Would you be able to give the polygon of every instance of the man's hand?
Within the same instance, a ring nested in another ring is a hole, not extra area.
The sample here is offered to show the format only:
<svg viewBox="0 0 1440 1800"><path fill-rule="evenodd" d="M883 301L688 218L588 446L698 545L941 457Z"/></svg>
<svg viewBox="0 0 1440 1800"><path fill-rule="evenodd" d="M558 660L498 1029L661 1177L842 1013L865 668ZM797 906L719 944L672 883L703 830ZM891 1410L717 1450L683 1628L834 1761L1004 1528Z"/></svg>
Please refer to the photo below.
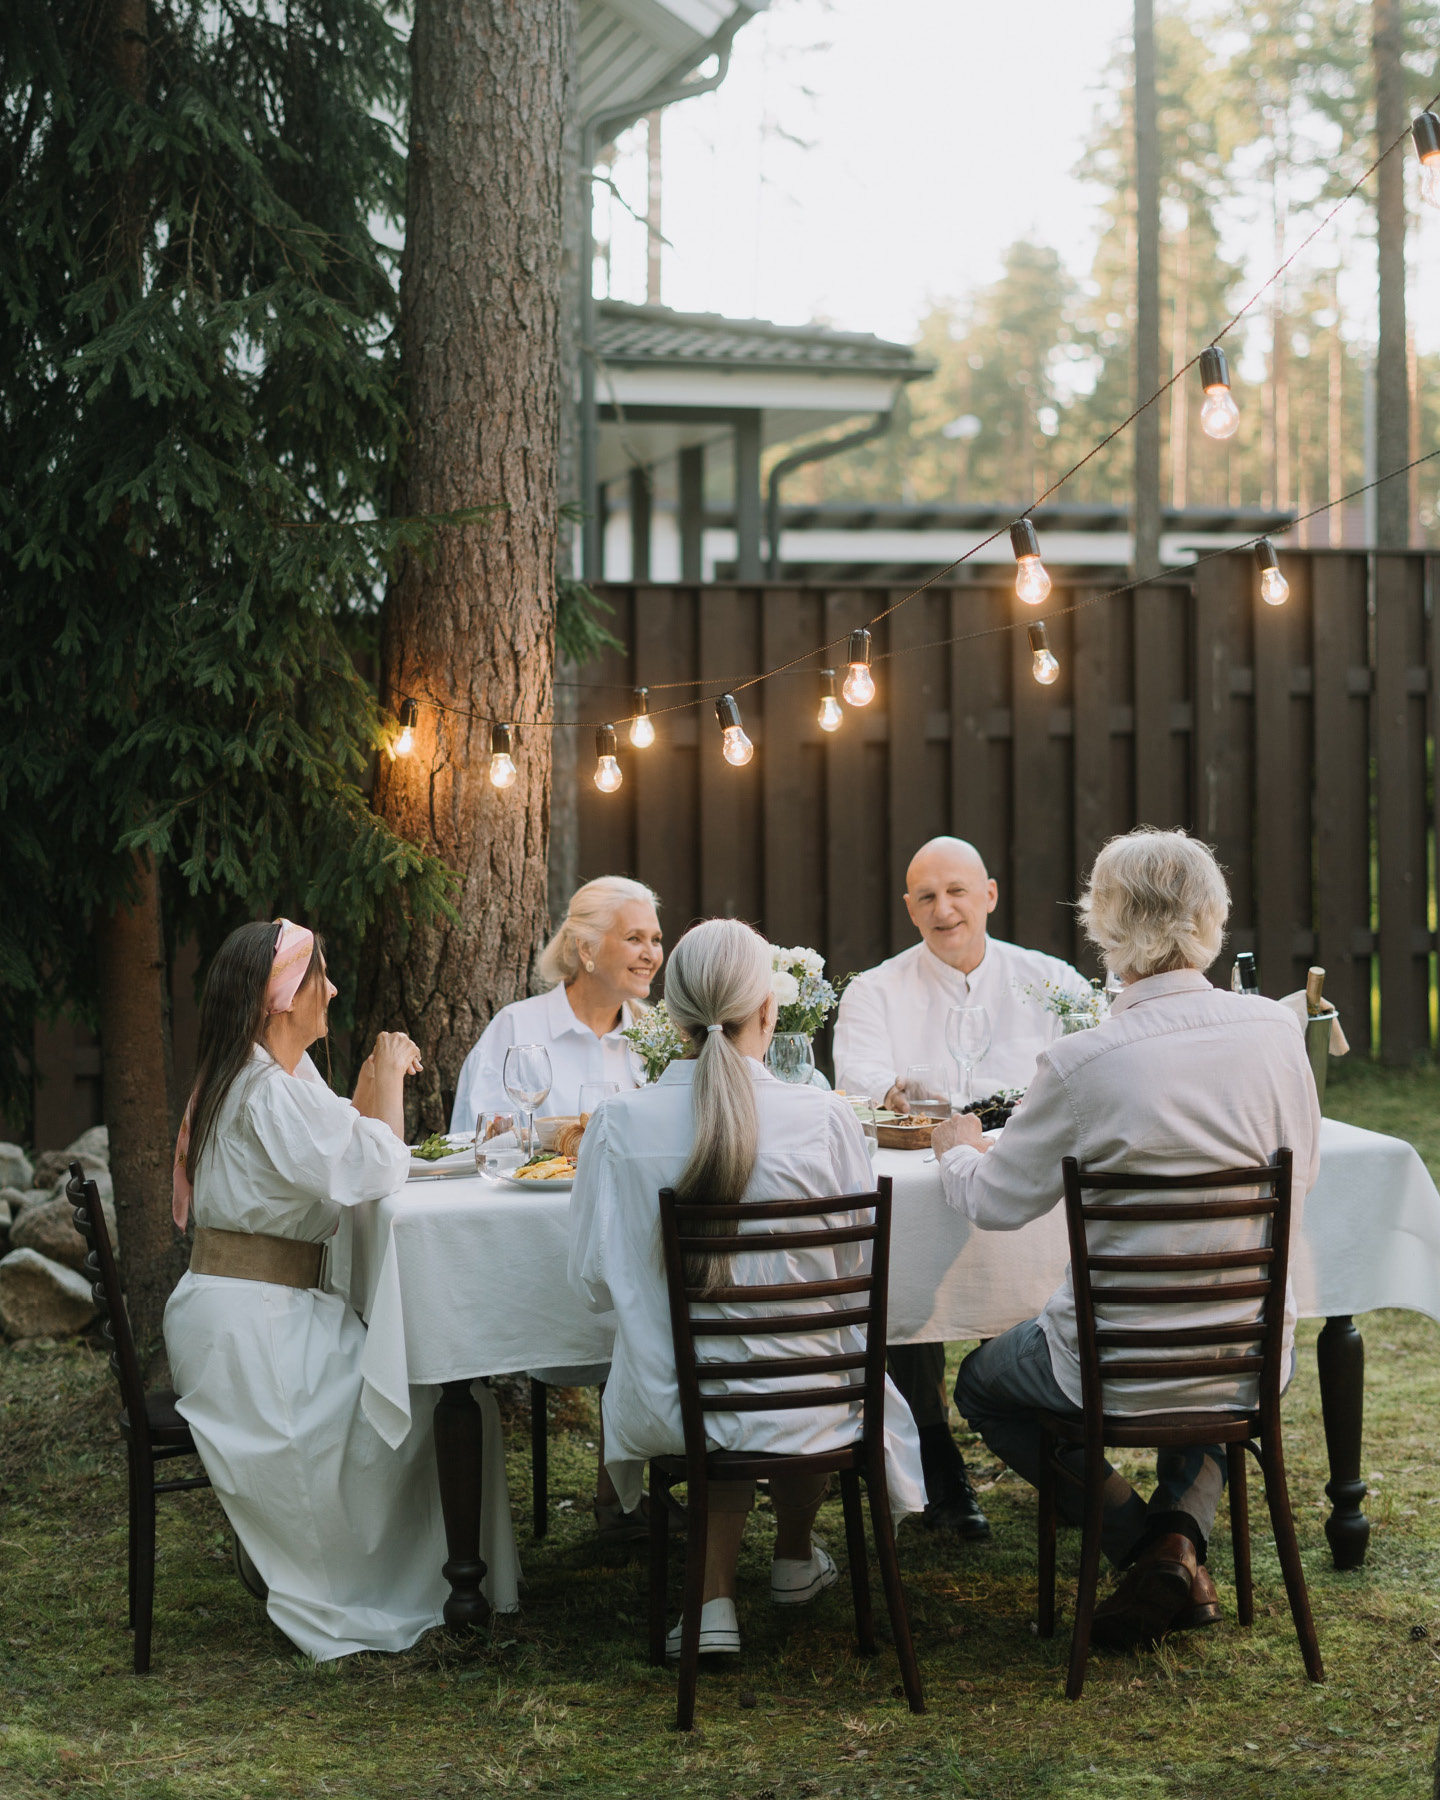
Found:
<svg viewBox="0 0 1440 1800"><path fill-rule="evenodd" d="M977 1116L970 1113L958 1113L937 1123L932 1134L932 1149L938 1159L956 1145L967 1144L983 1153L991 1147L992 1140L985 1138Z"/></svg>
<svg viewBox="0 0 1440 1800"><path fill-rule="evenodd" d="M897 1081L888 1091L881 1102L882 1109L893 1111L900 1114L908 1113L908 1101L901 1086Z"/></svg>

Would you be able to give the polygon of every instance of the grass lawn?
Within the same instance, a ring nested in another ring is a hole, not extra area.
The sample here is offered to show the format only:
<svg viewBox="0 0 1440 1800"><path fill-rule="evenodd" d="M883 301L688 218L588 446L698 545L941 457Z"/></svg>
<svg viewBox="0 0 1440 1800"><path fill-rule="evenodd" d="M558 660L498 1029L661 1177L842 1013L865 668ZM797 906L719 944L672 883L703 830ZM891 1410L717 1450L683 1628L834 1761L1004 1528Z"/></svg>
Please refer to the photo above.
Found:
<svg viewBox="0 0 1440 1800"><path fill-rule="evenodd" d="M1429 1796L1440 1698L1440 1481L1433 1437L1440 1412L1440 1331L1426 1318L1392 1311L1360 1319L1368 1350L1366 1458L1373 1537L1364 1570L1335 1574L1323 1536L1325 1470L1310 1321L1285 1411L1292 1494L1329 1683L1306 1683L1255 1481L1257 1625L1245 1634L1234 1625L1225 1514L1212 1559L1228 1618L1219 1628L1137 1656L1095 1658L1079 1705L1062 1698L1070 1603L1053 1643L1035 1637L1033 1495L976 1445L970 1453L995 1530L991 1546L965 1548L905 1525L900 1549L930 1711L917 1720L904 1707L892 1652L856 1657L843 1583L797 1617L777 1617L766 1600L770 1521L762 1511L747 1537L740 1611L746 1649L737 1669L702 1673L695 1734L673 1733L673 1677L643 1659L644 1584L638 1564L603 1560L588 1540L593 1430L581 1396L552 1447L552 1531L539 1548L521 1539L529 1591L523 1616L498 1622L490 1642L432 1635L404 1657L358 1656L317 1668L296 1655L233 1576L223 1515L208 1493L162 1502L153 1673L134 1678L125 1629L125 1465L113 1431L114 1391L102 1355L83 1343L0 1353L0 1800L58 1794L160 1800L332 1795L359 1800L531 1793L753 1800L798 1796L1092 1797L1096 1800L1237 1800L1252 1796ZM1333 1081L1330 1113L1410 1138L1440 1176L1440 1074L1353 1068ZM529 1515L526 1433L513 1430L510 1472L517 1517ZM1063 1536L1062 1583L1074 1572L1079 1537ZM832 1546L844 1543L836 1504L820 1523Z"/></svg>

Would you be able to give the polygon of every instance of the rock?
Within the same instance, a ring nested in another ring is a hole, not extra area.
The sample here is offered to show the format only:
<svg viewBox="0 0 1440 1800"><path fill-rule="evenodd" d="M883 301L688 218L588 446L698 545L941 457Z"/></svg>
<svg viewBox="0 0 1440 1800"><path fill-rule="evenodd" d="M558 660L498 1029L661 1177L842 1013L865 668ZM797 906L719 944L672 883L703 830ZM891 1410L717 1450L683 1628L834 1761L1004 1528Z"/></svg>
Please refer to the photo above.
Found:
<svg viewBox="0 0 1440 1800"><path fill-rule="evenodd" d="M83 1133L67 1147L66 1158L79 1158L94 1157L100 1159L108 1168L109 1162L109 1144L108 1127L102 1124L91 1128Z"/></svg>
<svg viewBox="0 0 1440 1800"><path fill-rule="evenodd" d="M28 1249L77 1270L81 1268L88 1251L86 1241L74 1225L74 1208L62 1191L60 1195L28 1209L11 1228L10 1239L12 1250ZM113 1243L115 1239L115 1218L112 1201L101 1200Z"/></svg>
<svg viewBox="0 0 1440 1800"><path fill-rule="evenodd" d="M12 1222L12 1209L7 1199L0 1197L0 1233L8 1233Z"/></svg>
<svg viewBox="0 0 1440 1800"><path fill-rule="evenodd" d="M94 1317L97 1310L89 1284L77 1273L29 1248L19 1248L0 1260L0 1326L11 1339L69 1335L83 1329Z"/></svg>
<svg viewBox="0 0 1440 1800"><path fill-rule="evenodd" d="M98 1155L93 1152L75 1152L68 1149L43 1152L36 1158L31 1186L51 1190L58 1182L68 1179L70 1162L79 1161L86 1174L98 1177L102 1173L108 1173L108 1155Z"/></svg>
<svg viewBox="0 0 1440 1800"><path fill-rule="evenodd" d="M33 1167L20 1146L9 1143L0 1143L0 1188L12 1187L22 1189L29 1188L33 1178Z"/></svg>

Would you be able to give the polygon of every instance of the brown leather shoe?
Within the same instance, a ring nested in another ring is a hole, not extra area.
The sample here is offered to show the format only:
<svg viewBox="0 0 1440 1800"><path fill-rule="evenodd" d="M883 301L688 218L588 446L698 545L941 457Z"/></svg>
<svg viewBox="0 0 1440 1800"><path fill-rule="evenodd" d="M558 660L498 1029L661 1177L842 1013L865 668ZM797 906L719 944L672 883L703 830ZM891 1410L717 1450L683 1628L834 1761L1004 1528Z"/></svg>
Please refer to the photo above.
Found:
<svg viewBox="0 0 1440 1800"><path fill-rule="evenodd" d="M1175 1628L1179 1614L1188 1612L1198 1566L1194 1547L1187 1536L1177 1533L1160 1538L1147 1545L1111 1595L1096 1608L1092 1624L1091 1641L1100 1648L1125 1649L1158 1641L1167 1631Z"/></svg>
<svg viewBox="0 0 1440 1800"><path fill-rule="evenodd" d="M1201 1565L1197 1569L1191 1588L1190 1604L1173 1621L1170 1629L1176 1631L1200 1629L1215 1625L1220 1621L1221 1611L1218 1594L1207 1567Z"/></svg>

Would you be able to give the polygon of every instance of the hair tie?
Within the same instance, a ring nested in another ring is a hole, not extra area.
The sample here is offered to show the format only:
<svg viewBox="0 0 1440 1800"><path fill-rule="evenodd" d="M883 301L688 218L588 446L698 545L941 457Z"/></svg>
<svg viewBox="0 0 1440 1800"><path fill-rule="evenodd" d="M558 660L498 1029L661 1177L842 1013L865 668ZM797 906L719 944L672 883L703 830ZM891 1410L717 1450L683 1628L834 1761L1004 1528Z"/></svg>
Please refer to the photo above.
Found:
<svg viewBox="0 0 1440 1800"><path fill-rule="evenodd" d="M723 1033L725 1028L723 1023L711 1023L706 1026L706 1034Z"/></svg>

